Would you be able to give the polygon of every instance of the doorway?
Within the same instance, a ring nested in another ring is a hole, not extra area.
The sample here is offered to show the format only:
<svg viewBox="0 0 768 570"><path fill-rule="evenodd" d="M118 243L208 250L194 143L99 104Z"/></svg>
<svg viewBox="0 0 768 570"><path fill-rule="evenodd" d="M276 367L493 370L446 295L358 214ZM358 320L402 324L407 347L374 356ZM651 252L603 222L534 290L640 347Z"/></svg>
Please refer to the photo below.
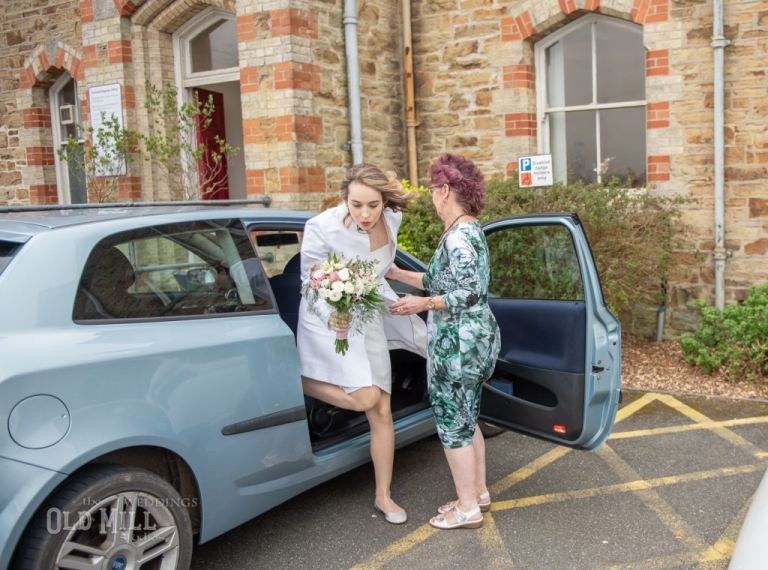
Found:
<svg viewBox="0 0 768 570"><path fill-rule="evenodd" d="M239 62L235 15L215 7L210 7L194 17L174 34L177 75L179 82L180 103L194 103L196 94L199 101L204 104L210 97L213 103L213 112L210 123L204 128L198 121L194 143L203 145L204 152L197 166L200 199L246 199L245 164L243 149L242 113L239 83ZM222 155L220 144L221 139L238 151Z"/></svg>

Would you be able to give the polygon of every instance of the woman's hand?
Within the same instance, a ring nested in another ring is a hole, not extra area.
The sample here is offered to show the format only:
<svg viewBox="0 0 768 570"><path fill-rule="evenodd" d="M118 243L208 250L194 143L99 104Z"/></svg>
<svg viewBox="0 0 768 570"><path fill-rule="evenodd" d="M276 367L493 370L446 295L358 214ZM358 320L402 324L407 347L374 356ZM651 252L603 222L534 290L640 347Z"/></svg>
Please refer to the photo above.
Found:
<svg viewBox="0 0 768 570"><path fill-rule="evenodd" d="M412 315L427 310L427 299L423 297L408 295L406 295L390 305L389 310L392 315L401 316Z"/></svg>
<svg viewBox="0 0 768 570"><path fill-rule="evenodd" d="M328 321L328 326L336 332L344 332L349 330L351 318L350 313L340 314L334 311L330 315Z"/></svg>
<svg viewBox="0 0 768 570"><path fill-rule="evenodd" d="M393 264L390 268L385 274L385 278L391 280L400 281L400 275L403 270Z"/></svg>

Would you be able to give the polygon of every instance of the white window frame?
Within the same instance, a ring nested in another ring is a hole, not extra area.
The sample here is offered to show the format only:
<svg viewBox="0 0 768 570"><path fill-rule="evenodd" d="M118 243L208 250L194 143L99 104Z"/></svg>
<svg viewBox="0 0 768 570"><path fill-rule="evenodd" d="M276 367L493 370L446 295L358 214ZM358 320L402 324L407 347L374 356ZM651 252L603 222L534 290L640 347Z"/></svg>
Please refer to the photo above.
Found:
<svg viewBox="0 0 768 570"><path fill-rule="evenodd" d="M212 24L216 20L224 19L236 21L236 15L216 7L208 7L183 25L173 34L174 51L176 56L174 62L177 81L177 87L180 94L195 87L217 83L240 81L240 70L239 66L224 69L193 73L189 47L189 41Z"/></svg>
<svg viewBox="0 0 768 570"><path fill-rule="evenodd" d="M49 89L49 102L51 117L51 124L52 140L54 151L54 159L58 198L59 204L71 204L71 195L69 181L69 164L60 158L58 152L66 139L63 136L60 121L60 108L58 95L70 80L73 80L76 98L73 117L74 125L82 125L77 82L66 70L54 83ZM83 139L79 140L84 143Z"/></svg>
<svg viewBox="0 0 768 570"><path fill-rule="evenodd" d="M591 104L547 108L547 73L546 50L562 38L581 28L588 26L593 27L598 22L609 25L621 27L632 33L643 33L636 24L601 15L587 15L553 33L544 40L536 44L535 51L537 118L538 129L537 146L539 154L551 154L550 127L550 113L574 111L597 111L611 109L637 107L646 107L647 99L640 100L598 104L595 100L597 81L597 63L596 36L593 29L591 34L592 76L592 100ZM600 113L596 113L595 125L596 129L597 182L603 182L599 166L603 160L601 145Z"/></svg>
<svg viewBox="0 0 768 570"><path fill-rule="evenodd" d="M189 45L189 41L208 27L215 21L223 19L231 20L236 22L236 15L216 7L208 7L181 26L172 36L177 95L177 104L180 109L185 103L194 103L193 91L195 87L228 82L240 82L240 66L230 68L193 73ZM188 164L185 159L183 165Z"/></svg>

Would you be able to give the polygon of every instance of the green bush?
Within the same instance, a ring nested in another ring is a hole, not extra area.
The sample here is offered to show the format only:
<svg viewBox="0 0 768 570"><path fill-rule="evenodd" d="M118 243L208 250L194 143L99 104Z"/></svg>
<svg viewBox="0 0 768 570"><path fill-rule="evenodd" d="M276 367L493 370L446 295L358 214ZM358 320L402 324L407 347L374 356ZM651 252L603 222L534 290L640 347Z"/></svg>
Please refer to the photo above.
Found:
<svg viewBox="0 0 768 570"><path fill-rule="evenodd" d="M754 381L768 376L768 283L750 288L750 296L741 304L730 305L721 310L710 306L700 300L692 302L691 306L701 312L701 318L698 329L693 333L687 333L678 338L686 361L703 368L710 374L714 371L719 371L730 380L744 379Z"/></svg>
<svg viewBox="0 0 768 570"><path fill-rule="evenodd" d="M487 206L480 216L480 222L506 216L527 213L576 212L583 223L600 275L604 295L609 306L618 314L641 305L656 307L665 301L667 276L679 266L679 258L674 253L683 249L693 249L685 241L686 230L680 206L686 201L681 197L672 198L650 194L642 190L627 188L617 178L605 184L574 184L567 186L558 184L542 189L520 188L516 176L505 180L491 180L487 186ZM437 215L426 188L413 189L406 183L406 189L416 191L418 195L411 205L411 211L404 216L400 232L400 245L424 261L429 260L437 244L444 225ZM552 286L564 293L569 289L561 284ZM532 265L529 272L539 273Z"/></svg>

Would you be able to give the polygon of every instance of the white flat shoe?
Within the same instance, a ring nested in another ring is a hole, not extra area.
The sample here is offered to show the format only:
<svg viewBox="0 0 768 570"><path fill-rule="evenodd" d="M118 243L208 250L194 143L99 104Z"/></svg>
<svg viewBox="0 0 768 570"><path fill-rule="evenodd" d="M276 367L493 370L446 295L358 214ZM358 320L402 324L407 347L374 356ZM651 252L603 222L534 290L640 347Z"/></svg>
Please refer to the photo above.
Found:
<svg viewBox="0 0 768 570"><path fill-rule="evenodd" d="M407 520L407 514L405 511L393 512L386 512L380 507L375 500L373 507L378 511L383 514L386 521L392 524L404 524Z"/></svg>

